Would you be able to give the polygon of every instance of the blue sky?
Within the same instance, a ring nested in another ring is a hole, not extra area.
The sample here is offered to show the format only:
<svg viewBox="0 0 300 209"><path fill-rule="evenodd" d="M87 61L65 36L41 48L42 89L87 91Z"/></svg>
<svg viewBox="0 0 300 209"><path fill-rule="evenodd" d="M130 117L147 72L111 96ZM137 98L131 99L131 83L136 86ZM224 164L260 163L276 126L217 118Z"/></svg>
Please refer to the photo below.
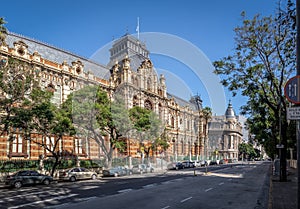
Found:
<svg viewBox="0 0 300 209"><path fill-rule="evenodd" d="M83 1L75 0L53 0L49 1L31 0L23 1L12 0L2 2L0 17L4 17L7 22L6 27L10 31L24 35L88 58L111 41L122 36L127 32L132 34L136 34L137 16L140 21L140 33L153 32L173 35L189 43L199 49L207 59L212 62L233 53L234 44L234 34L233 29L241 23L240 13L244 10L250 19L256 14L267 16L276 12L277 5L276 0L162 0L143 1L145 0L110 1L87 0ZM170 92L186 99L190 96L198 93L202 97L204 106L212 106L211 101L203 83L199 77L189 68L188 64L162 54L149 54L159 73L171 74L168 85ZM225 90L226 104L230 98L235 110L239 114L239 107L244 104L245 99L241 97L231 97L230 93ZM212 111L219 115L224 113L226 107L219 107ZM183 83L183 87L177 85L179 81ZM147 46L147 40L140 39L145 42ZM210 95L214 90L210 88ZM185 88L186 92L179 92ZM175 85L172 81L176 81Z"/></svg>

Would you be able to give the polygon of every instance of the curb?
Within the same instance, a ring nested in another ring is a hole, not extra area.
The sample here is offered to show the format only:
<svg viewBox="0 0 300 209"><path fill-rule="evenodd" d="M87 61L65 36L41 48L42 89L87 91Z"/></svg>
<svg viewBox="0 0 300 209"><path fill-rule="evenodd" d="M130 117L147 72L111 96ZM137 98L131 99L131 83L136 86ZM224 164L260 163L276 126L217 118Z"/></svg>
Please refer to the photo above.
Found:
<svg viewBox="0 0 300 209"><path fill-rule="evenodd" d="M273 207L273 198L272 194L273 190L273 183L272 176L270 176L270 182L269 193L268 208L268 209L272 209Z"/></svg>

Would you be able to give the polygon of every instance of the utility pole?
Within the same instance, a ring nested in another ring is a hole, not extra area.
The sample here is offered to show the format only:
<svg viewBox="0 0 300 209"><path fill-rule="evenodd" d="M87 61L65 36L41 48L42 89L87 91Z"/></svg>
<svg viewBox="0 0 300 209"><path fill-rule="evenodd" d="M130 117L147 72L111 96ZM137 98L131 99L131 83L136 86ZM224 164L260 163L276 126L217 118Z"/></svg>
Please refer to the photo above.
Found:
<svg viewBox="0 0 300 209"><path fill-rule="evenodd" d="M296 25L297 29L296 42L296 61L297 75L300 75L300 8L299 10L300 4L300 0L296 0ZM300 120L297 120L296 130L297 144L297 168L298 180L297 184L298 188L297 197L298 209L300 209L300 182L299 178L300 174L300 135Z"/></svg>

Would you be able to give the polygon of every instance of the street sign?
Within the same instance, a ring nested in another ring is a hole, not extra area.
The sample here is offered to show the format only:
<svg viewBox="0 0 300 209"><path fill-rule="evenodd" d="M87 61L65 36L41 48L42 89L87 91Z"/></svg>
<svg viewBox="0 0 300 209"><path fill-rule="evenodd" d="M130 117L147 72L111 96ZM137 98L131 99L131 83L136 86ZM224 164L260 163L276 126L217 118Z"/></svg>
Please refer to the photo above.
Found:
<svg viewBox="0 0 300 209"><path fill-rule="evenodd" d="M284 145L282 144L278 144L277 143L276 148L281 149L285 148L284 147Z"/></svg>
<svg viewBox="0 0 300 209"><path fill-rule="evenodd" d="M287 120L300 120L300 107L290 107L288 108L287 109Z"/></svg>
<svg viewBox="0 0 300 209"><path fill-rule="evenodd" d="M297 75L288 80L284 88L284 93L287 99L291 102L295 104L300 104L300 75Z"/></svg>

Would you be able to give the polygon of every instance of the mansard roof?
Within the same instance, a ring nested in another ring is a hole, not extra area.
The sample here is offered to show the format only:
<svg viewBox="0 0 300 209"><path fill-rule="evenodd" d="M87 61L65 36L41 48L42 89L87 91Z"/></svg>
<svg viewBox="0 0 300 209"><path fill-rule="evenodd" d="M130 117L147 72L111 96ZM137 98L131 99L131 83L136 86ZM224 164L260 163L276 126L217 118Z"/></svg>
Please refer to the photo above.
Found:
<svg viewBox="0 0 300 209"><path fill-rule="evenodd" d="M173 98L178 105L182 107L188 107L192 109L194 111L198 111L196 105L192 103L189 101L183 99L177 96L170 93L167 93L167 97L168 99L172 99Z"/></svg>
<svg viewBox="0 0 300 209"><path fill-rule="evenodd" d="M74 54L65 50L63 50L45 43L41 42L25 36L10 32L9 32L6 38L6 43L7 43L9 47L13 47L14 43L20 41L20 40L25 43L28 47L28 52L32 54L35 52L37 52L44 58L55 62L59 64L63 63L65 61L70 64L71 63L77 60L80 60L84 66L85 71L91 71L93 72L95 76L102 78L107 79L110 77L110 71L105 66L95 62L88 59Z"/></svg>

